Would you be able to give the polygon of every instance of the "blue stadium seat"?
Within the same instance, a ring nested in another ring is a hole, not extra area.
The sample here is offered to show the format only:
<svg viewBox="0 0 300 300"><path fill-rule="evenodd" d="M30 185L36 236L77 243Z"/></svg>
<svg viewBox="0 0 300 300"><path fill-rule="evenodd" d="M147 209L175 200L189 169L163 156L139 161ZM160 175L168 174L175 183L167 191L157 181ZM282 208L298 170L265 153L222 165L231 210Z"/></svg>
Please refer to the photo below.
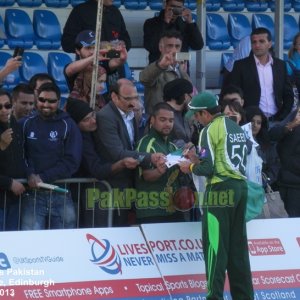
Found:
<svg viewBox="0 0 300 300"><path fill-rule="evenodd" d="M15 2L15 0L0 0L0 6L13 6Z"/></svg>
<svg viewBox="0 0 300 300"><path fill-rule="evenodd" d="M28 49L32 47L34 43L34 36L32 23L29 16L25 11L18 9L6 9L5 14L5 27L7 39L7 43L10 48L14 48L18 46L23 48Z"/></svg>
<svg viewBox="0 0 300 300"><path fill-rule="evenodd" d="M230 48L231 45L229 36L226 24L223 18L220 14L211 13L207 13L206 22L206 42L209 49L214 50L224 50Z"/></svg>
<svg viewBox="0 0 300 300"><path fill-rule="evenodd" d="M132 80L134 79L133 76L133 72L129 66L129 65L127 62L123 65L124 67L125 78L130 79L128 80Z"/></svg>
<svg viewBox="0 0 300 300"><path fill-rule="evenodd" d="M27 82L28 82L33 75L39 73L47 73L47 67L45 62L41 55L37 53L33 52L27 52L25 51L23 55L23 63L20 69L20 76L22 81Z"/></svg>
<svg viewBox="0 0 300 300"><path fill-rule="evenodd" d="M255 29L253 28L263 27L269 29L269 30L271 33L273 41L274 41L274 22L270 15L264 14L253 14L252 17L252 28Z"/></svg>
<svg viewBox="0 0 300 300"><path fill-rule="evenodd" d="M236 46L243 37L247 35L250 35L252 30L250 22L247 17L246 15L239 13L233 13L228 15L228 20L227 25L229 34L231 39L231 43L235 49Z"/></svg>
<svg viewBox="0 0 300 300"><path fill-rule="evenodd" d="M209 12L217 11L220 10L221 6L221 1L219 0L206 0L206 10Z"/></svg>
<svg viewBox="0 0 300 300"><path fill-rule="evenodd" d="M74 7L82 3L87 2L84 0L70 0L70 3L72 7Z"/></svg>
<svg viewBox="0 0 300 300"><path fill-rule="evenodd" d="M296 12L300 12L300 0L292 0L292 6L295 11Z"/></svg>
<svg viewBox="0 0 300 300"><path fill-rule="evenodd" d="M48 49L46 50L55 49L59 49L61 44L60 42L61 38L61 31L60 24L56 15L52 11L48 10L34 10L33 17L33 25L35 36L35 43L38 49Z"/></svg>
<svg viewBox="0 0 300 300"><path fill-rule="evenodd" d="M146 8L148 3L147 2L146 0L142 1L144 0L124 0L123 3L125 8L129 10L142 10Z"/></svg>
<svg viewBox="0 0 300 300"><path fill-rule="evenodd" d="M235 12L243 11L245 7L245 3L244 0L222 0L221 5L222 6L224 11Z"/></svg>
<svg viewBox="0 0 300 300"><path fill-rule="evenodd" d="M19 69L16 70L9 74L2 80L3 88L9 90L7 91L11 91L20 81L20 78ZM0 69L2 69L5 65L8 59L10 59L12 56L8 53L5 51L0 51Z"/></svg>
<svg viewBox="0 0 300 300"><path fill-rule="evenodd" d="M230 58L234 55L233 54L232 52L223 52L221 56L220 71L222 71ZM222 86L223 76L221 72L219 80L219 85L220 87Z"/></svg>
<svg viewBox="0 0 300 300"><path fill-rule="evenodd" d="M292 0L284 0L284 11L287 12L291 10L292 6ZM269 8L272 10L270 11L275 11L275 0L270 0L269 3Z"/></svg>
<svg viewBox="0 0 300 300"><path fill-rule="evenodd" d="M67 7L69 4L69 0L44 0L45 5L48 7Z"/></svg>
<svg viewBox="0 0 300 300"><path fill-rule="evenodd" d="M288 50L291 46L292 45L294 36L299 32L298 24L296 20L292 15L286 14L284 16L284 49Z"/></svg>
<svg viewBox="0 0 300 300"><path fill-rule="evenodd" d="M114 0L113 3L113 5L119 8L122 4L123 1L121 0Z"/></svg>
<svg viewBox="0 0 300 300"><path fill-rule="evenodd" d="M195 10L197 7L197 1L195 0L185 0L184 3L185 7L189 8L191 10Z"/></svg>
<svg viewBox="0 0 300 300"><path fill-rule="evenodd" d="M161 10L163 7L163 2L160 0L149 0L149 2L148 3L151 10Z"/></svg>
<svg viewBox="0 0 300 300"><path fill-rule="evenodd" d="M255 12L263 12L267 10L268 8L268 2L264 0L246 0L245 3L245 5L248 11Z"/></svg>
<svg viewBox="0 0 300 300"><path fill-rule="evenodd" d="M4 46L2 45L4 45L6 41L6 37L4 24L3 21L1 17L1 14L0 17L0 48Z"/></svg>
<svg viewBox="0 0 300 300"><path fill-rule="evenodd" d="M60 89L62 93L65 93L69 91L65 76L64 75L64 69L66 65L72 62L71 58L68 54L60 52L49 52L48 55L48 59L47 64L48 68L48 72L54 79L57 85Z"/></svg>
<svg viewBox="0 0 300 300"><path fill-rule="evenodd" d="M16 2L17 2L19 6L28 7L36 7L41 6L43 2L41 1L43 0L16 0Z"/></svg>

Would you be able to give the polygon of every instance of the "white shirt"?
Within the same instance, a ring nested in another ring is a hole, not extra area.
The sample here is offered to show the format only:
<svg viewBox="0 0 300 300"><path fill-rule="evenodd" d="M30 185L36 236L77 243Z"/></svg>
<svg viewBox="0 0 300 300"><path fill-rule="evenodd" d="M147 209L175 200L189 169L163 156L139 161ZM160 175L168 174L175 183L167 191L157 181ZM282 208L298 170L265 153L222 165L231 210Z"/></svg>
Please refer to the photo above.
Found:
<svg viewBox="0 0 300 300"><path fill-rule="evenodd" d="M254 56L258 73L261 91L261 95L259 105L259 107L265 115L266 117L270 117L276 114L278 110L278 109L275 102L275 98L273 86L273 77L272 68L273 60L271 56L269 54L269 60L266 65L261 64L258 59Z"/></svg>
<svg viewBox="0 0 300 300"><path fill-rule="evenodd" d="M121 115L126 126L127 130L130 140L132 148L133 150L134 146L134 128L133 123L134 113L135 112L131 111L128 113L123 112L123 111L118 108L119 111Z"/></svg>

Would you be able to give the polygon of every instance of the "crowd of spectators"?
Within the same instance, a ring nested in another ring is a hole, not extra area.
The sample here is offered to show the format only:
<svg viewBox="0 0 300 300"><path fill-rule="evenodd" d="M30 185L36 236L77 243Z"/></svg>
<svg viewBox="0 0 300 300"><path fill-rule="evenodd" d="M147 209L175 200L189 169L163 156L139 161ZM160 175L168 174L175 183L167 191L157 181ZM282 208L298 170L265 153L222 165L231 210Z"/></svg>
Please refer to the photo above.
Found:
<svg viewBox="0 0 300 300"><path fill-rule="evenodd" d="M65 214L73 216L71 193L65 194L40 188L39 183L53 183L58 180L73 177L91 177L109 182L112 195L116 189L123 199L106 205L107 211L113 207L112 226L125 226L137 221L131 216L136 214L132 192L138 185L138 181L148 169L158 170L158 174L163 173L160 164L169 152L183 149L192 143L197 146L201 125L195 120L187 120L184 116L188 109L188 104L196 93L189 75L189 61L177 58L176 53L202 49L204 45L202 35L192 18L191 10L185 8L183 0L167 0L164 8L159 15L144 21L144 47L149 53L149 64L140 73L139 78L145 89L142 103L134 83L125 78L124 66L131 43L124 19L111 0L104 1L100 51L96 90L95 109L91 108L92 77L94 56L97 1L90 0L72 9L64 28L61 43L64 51L76 53L76 60L65 66L64 72L70 91L69 97L64 107L60 106L60 92L49 74L35 74L28 84L20 83L10 93L1 89L1 138L0 143L2 160L0 169L1 175L1 229L67 228L76 226L73 217L68 221ZM240 125L251 122L253 129L253 137L259 145L259 154L263 160L263 171L274 189L279 189L287 206L292 205L290 216L300 216L299 209L286 191L292 184L294 189L298 189L297 183L286 183L282 174L287 170L297 177L296 163L289 170L290 163L279 164L286 160L283 142L296 131L298 124L298 115L292 115L295 108L293 85L299 89L299 35L295 36L287 63L273 56L271 34L267 28L257 28L239 45L244 57L227 68L219 100L223 113ZM141 138L151 135L157 129L160 112L154 110L157 105L165 102L172 113L173 119L168 139L173 145L167 152L155 147L142 147L138 143ZM0 74L0 80L21 66L23 57L16 57L8 60ZM101 196L92 201L86 197L80 206L83 210L102 208ZM61 196L64 204L63 211L55 204ZM289 149L294 152L289 157L297 156L297 146ZM196 189L191 180L186 180L184 184ZM197 219L191 214L183 218L189 221ZM34 221L27 221L29 214L34 214ZM15 170L8 167L16 159ZM26 178L29 183L20 183L19 178ZM16 216L16 222L10 222L11 215ZM147 203L158 201L160 199L147 199ZM177 174L179 179L181 172L177 166ZM34 199L34 206L30 201L25 199ZM106 226L106 221L98 225Z"/></svg>

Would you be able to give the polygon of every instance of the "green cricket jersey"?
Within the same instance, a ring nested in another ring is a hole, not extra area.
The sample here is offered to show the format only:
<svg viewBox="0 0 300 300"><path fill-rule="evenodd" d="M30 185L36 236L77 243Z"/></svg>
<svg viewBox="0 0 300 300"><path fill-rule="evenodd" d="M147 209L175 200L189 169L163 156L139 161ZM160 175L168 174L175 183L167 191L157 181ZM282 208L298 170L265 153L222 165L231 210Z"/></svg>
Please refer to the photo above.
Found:
<svg viewBox="0 0 300 300"><path fill-rule="evenodd" d="M245 173L247 152L246 139L245 135L241 127L224 115L220 115L213 119L201 132L199 139L199 152L201 163L193 166L192 170L194 174L198 175L207 176L207 184L213 184L224 181L229 178L240 179L246 179Z"/></svg>

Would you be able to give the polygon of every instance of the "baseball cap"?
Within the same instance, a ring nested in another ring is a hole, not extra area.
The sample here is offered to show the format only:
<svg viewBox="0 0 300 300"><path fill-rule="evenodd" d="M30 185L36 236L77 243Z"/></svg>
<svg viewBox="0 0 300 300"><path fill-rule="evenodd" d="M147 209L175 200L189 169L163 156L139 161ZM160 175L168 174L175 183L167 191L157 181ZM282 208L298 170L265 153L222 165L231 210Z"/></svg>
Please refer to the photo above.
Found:
<svg viewBox="0 0 300 300"><path fill-rule="evenodd" d="M81 44L84 47L88 47L94 45L95 45L95 32L91 30L83 30L85 31L81 31L76 37L75 43L77 44Z"/></svg>
<svg viewBox="0 0 300 300"><path fill-rule="evenodd" d="M186 114L185 116L188 118L192 117L195 113L195 112L203 110L210 109L214 108L218 106L218 102L217 97L213 94L209 92L201 92L193 97L191 101L188 105L189 110Z"/></svg>

